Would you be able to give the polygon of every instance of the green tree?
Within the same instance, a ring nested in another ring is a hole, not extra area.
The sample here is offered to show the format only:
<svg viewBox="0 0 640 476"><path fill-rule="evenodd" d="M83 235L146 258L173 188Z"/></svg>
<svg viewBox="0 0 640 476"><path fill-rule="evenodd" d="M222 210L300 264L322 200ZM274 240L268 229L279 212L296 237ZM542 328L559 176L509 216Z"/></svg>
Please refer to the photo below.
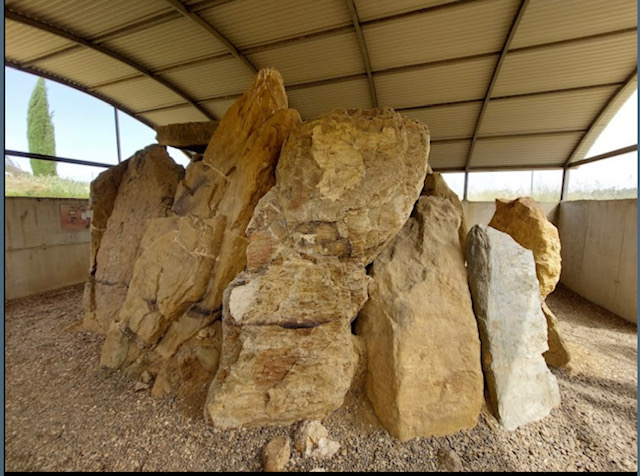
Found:
<svg viewBox="0 0 640 476"><path fill-rule="evenodd" d="M54 127L52 121L52 114L50 114L45 85L43 78L39 78L30 98L27 117L27 134L28 138L29 152L55 156L55 146ZM56 162L34 159L30 159L32 169L35 176L56 176Z"/></svg>

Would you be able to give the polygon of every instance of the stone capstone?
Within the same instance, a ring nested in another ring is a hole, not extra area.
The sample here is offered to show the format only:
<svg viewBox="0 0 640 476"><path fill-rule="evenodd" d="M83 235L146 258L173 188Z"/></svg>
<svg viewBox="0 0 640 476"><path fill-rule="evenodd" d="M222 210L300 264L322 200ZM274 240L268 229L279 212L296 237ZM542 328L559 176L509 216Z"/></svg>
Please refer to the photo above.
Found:
<svg viewBox="0 0 640 476"><path fill-rule="evenodd" d="M459 241L460 213L450 199L436 196L421 196L410 218L395 238L374 261L370 271L373 283L369 291L369 299L358 317L356 331L366 342L368 361L366 384L367 394L380 421L390 434L403 441L418 437L442 436L476 426L483 401L483 378L480 357L480 342L468 286L463 254Z"/></svg>
<svg viewBox="0 0 640 476"><path fill-rule="evenodd" d="M466 250L468 279L482 344L482 363L489 394L490 408L501 424L508 430L542 419L561 403L556 377L550 372L542 355L548 349L546 321L541 309L541 300L532 251L523 247L507 234L487 226L475 225L467 235Z"/></svg>
<svg viewBox="0 0 640 476"><path fill-rule="evenodd" d="M288 424L305 419L321 419L341 406L357 367L357 355L350 325L366 300L369 281L364 268L401 229L420 193L426 172L429 143L428 128L404 118L390 109L375 110L337 110L317 120L302 123L290 134L283 147L276 171L276 184L260 201L247 228L247 269L234 279L225 292L223 311L223 343L220 367L210 387L205 415L214 425L225 428L232 427Z"/></svg>
<svg viewBox="0 0 640 476"><path fill-rule="evenodd" d="M177 185L184 175L184 170L171 159L163 146L152 145L138 152L131 158L101 174L92 185L91 201L93 213L91 260L91 273L85 288L83 300L85 313L84 327L105 334L116 319L120 308L126 297L128 288L133 276L134 266L145 231L147 219L166 217L170 212Z"/></svg>
<svg viewBox="0 0 640 476"><path fill-rule="evenodd" d="M107 336L101 355L101 364L111 368L126 367L133 372L148 369L157 376L152 392L156 395L197 392L207 387L216 371L220 359L221 329L215 339L197 339L221 318L223 293L228 284L245 267L247 239L244 233L258 201L275 183L274 170L282 144L289 131L301 121L298 112L287 108L287 100L280 74L274 70L266 69L259 72L248 91L229 108L213 134L201 161L189 163L183 180L177 184L170 196L170 212L167 217L141 216L140 223L143 231L140 248L135 256L128 256L132 276L118 308L109 321Z"/></svg>
<svg viewBox="0 0 640 476"><path fill-rule="evenodd" d="M203 153L210 141L213 134L218 126L219 121L203 121L201 122L194 122L170 124L156 127L156 139L159 144L187 150L199 153Z"/></svg>

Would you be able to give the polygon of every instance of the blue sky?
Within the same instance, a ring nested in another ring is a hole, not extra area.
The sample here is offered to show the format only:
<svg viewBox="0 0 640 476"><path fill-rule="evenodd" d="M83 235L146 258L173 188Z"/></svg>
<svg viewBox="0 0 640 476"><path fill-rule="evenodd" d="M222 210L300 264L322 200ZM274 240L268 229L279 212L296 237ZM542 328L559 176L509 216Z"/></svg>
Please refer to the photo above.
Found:
<svg viewBox="0 0 640 476"><path fill-rule="evenodd" d="M46 80L50 109L53 113L56 142L56 152L58 156L105 163L117 163L117 151L113 107L93 97L53 81ZM29 99L38 77L5 66L5 149L28 151L26 132L26 116ZM579 167L575 173L570 174L571 185L586 186L591 183L604 187L632 187L637 184L638 176L637 152L624 156ZM620 110L586 155L588 157L637 143L638 125L638 96L636 91ZM124 161L139 149L155 142L155 131L124 113L119 112L122 157ZM526 172L473 173L469 186L488 184L500 187L522 182L524 188L531 180L531 174ZM105 169L58 163L58 175L89 182ZM557 186L561 180L561 171L537 171L535 181ZM462 174L446 174L450 185L460 196L462 192ZM185 167L188 162L187 157L177 149L168 148L169 154ZM29 171L28 160L16 158L13 160Z"/></svg>

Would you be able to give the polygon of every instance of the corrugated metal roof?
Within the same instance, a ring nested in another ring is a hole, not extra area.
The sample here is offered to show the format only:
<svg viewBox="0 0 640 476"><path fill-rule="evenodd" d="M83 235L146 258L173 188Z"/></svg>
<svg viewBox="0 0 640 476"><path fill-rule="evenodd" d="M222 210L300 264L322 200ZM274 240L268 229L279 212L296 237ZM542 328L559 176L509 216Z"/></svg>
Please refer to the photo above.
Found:
<svg viewBox="0 0 640 476"><path fill-rule="evenodd" d="M171 65L227 52L226 48L222 43L202 29L196 28L185 18L178 18L157 26L103 42L104 45L144 64L149 68L158 69Z"/></svg>
<svg viewBox="0 0 640 476"><path fill-rule="evenodd" d="M512 138L490 138L478 139L474 152L472 168L528 165L533 164L554 166L561 167L567 156L578 142L582 134L573 132Z"/></svg>
<svg viewBox="0 0 640 476"><path fill-rule="evenodd" d="M442 64L431 65L426 67L375 75L375 82L380 106L388 107L401 108L422 106L443 103L483 99L487 89L497 58L496 56Z"/></svg>
<svg viewBox="0 0 640 476"><path fill-rule="evenodd" d="M608 99L617 90L616 86L605 86L597 88L540 95L493 100L489 102L479 133L480 135L493 134L517 133L562 130L586 130L595 114L601 109Z"/></svg>
<svg viewBox="0 0 640 476"><path fill-rule="evenodd" d="M15 0L5 1L5 7L36 18L40 20L77 33L88 38L93 38L132 22L151 17L156 14L171 10L170 4L160 1L152 0Z"/></svg>
<svg viewBox="0 0 640 476"><path fill-rule="evenodd" d="M113 98L120 103L125 104L134 111L138 112L154 108L184 103L184 99L172 91L149 78L143 77L128 81L111 84L101 87L95 89L105 95Z"/></svg>
<svg viewBox="0 0 640 476"><path fill-rule="evenodd" d="M490 0L471 4L453 5L418 15L414 15L363 26L363 30L370 56L373 71L401 66L470 56L479 54L500 52L519 3L519 0Z"/></svg>
<svg viewBox="0 0 640 476"><path fill-rule="evenodd" d="M245 65L234 58L224 58L169 71L162 73L162 77L168 79L196 99L202 99L243 92L251 83L254 73Z"/></svg>
<svg viewBox="0 0 640 476"><path fill-rule="evenodd" d="M608 1L596 0L537 0L530 3L510 47L517 48L577 38L609 32L637 26L637 0L612 0Z"/></svg>
<svg viewBox="0 0 640 476"><path fill-rule="evenodd" d="M288 94L290 107L296 108L304 118L315 118L336 108L369 108L371 105L367 81L362 78L353 80L330 84L321 85L302 89L288 89Z"/></svg>
<svg viewBox="0 0 640 476"><path fill-rule="evenodd" d="M493 97L577 87L618 82L623 81L637 64L637 33L630 32L621 34L535 49L508 53L493 92Z"/></svg>
<svg viewBox="0 0 640 476"><path fill-rule="evenodd" d="M481 106L481 101L472 103L468 103L440 106L402 111L400 111L403 115L420 121L428 125L431 135L431 140L458 138L470 138L473 134L476 122Z"/></svg>
<svg viewBox="0 0 640 476"><path fill-rule="evenodd" d="M72 74L75 80L89 87L121 78L137 74L137 71L129 66L95 51L84 48L75 49L67 53L51 57L38 62L38 66L46 70L59 75Z"/></svg>
<svg viewBox="0 0 640 476"><path fill-rule="evenodd" d="M422 10L450 3L455 3L460 0L397 0L391 1L363 0L356 0L355 3L360 20L364 22L389 16L396 15L418 10Z"/></svg>
<svg viewBox="0 0 640 476"><path fill-rule="evenodd" d="M470 144L470 140L460 140L462 141L440 142L434 142L431 144L429 156L429 164L434 170L441 169L464 169L466 159Z"/></svg>
<svg viewBox="0 0 640 476"><path fill-rule="evenodd" d="M65 47L71 46L74 44L67 40L34 28L8 20L5 23L5 45L11 45L12 50L19 53L21 62L27 62L33 59ZM7 53L5 48L5 54Z"/></svg>
<svg viewBox="0 0 640 476"><path fill-rule="evenodd" d="M179 107L149 112L141 116L159 126L177 123L194 122L203 121L207 119L204 115L189 105L185 105Z"/></svg>
<svg viewBox="0 0 640 476"><path fill-rule="evenodd" d="M289 84L294 84L314 80L319 80L365 72L365 69L355 33L348 31L321 37L315 37L297 42L286 44L276 48L262 49L252 54L248 54L249 59L258 67L275 67L282 75L285 82Z"/></svg>
<svg viewBox="0 0 640 476"><path fill-rule="evenodd" d="M221 5L201 12L200 16L212 25L238 48L245 48L278 40L295 37L323 30L331 27L349 25L351 21L347 7L343 0L239 0Z"/></svg>
<svg viewBox="0 0 640 476"><path fill-rule="evenodd" d="M563 166L569 158L580 160L597 134L638 81L630 76L637 65L637 5L635 0L395 0L354 0L359 18L352 18L345 0L183 0L209 27L186 18L167 1L151 0L9 0L5 14L5 64L56 79L109 100L143 120L156 124L207 119L206 114L220 118L252 80L253 67L274 66L282 72L292 108L297 108L305 119L316 117L337 107L371 107L376 96L378 105L402 109L404 114L427 123L432 133L431 166L437 169L547 165ZM507 39L512 37L501 68L496 68ZM476 137L473 155L469 157L471 140L450 140ZM493 77L495 82L491 98L485 98ZM522 5L526 7L521 22L515 21ZM363 36L359 38L354 21L359 21ZM551 134L517 136L513 134L542 132ZM371 70L365 69L365 52L370 59Z"/></svg>

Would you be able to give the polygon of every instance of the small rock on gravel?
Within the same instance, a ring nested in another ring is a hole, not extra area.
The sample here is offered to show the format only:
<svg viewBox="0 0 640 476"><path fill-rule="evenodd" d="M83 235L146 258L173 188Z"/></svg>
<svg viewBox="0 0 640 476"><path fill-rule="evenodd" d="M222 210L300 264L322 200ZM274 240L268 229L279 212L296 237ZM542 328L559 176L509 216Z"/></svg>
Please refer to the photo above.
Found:
<svg viewBox="0 0 640 476"><path fill-rule="evenodd" d="M437 455L438 469L449 472L460 472L463 468L462 463L459 457L455 451L445 448L440 448Z"/></svg>
<svg viewBox="0 0 640 476"><path fill-rule="evenodd" d="M277 436L268 442L263 449L262 456L263 468L265 472L283 472L290 458L290 438L287 436Z"/></svg>

